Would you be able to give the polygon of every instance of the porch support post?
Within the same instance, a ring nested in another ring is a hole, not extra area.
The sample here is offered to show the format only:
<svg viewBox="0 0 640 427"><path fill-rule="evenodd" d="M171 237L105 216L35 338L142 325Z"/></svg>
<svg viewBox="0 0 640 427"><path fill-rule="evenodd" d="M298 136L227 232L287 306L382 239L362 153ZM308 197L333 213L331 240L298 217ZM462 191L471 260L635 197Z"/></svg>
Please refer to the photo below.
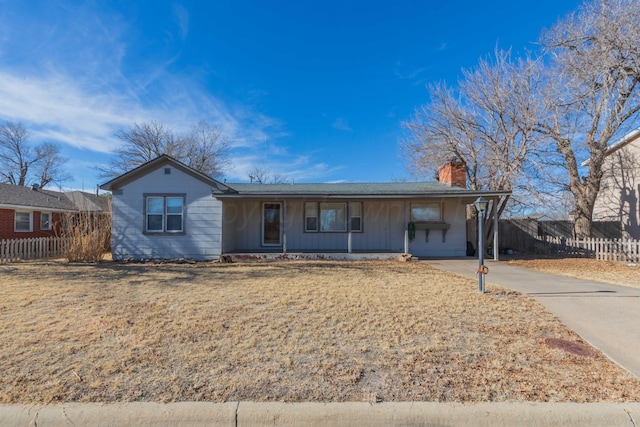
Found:
<svg viewBox="0 0 640 427"><path fill-rule="evenodd" d="M348 235L347 250L350 255L352 252L352 234L351 230L349 230Z"/></svg>
<svg viewBox="0 0 640 427"><path fill-rule="evenodd" d="M498 218L498 203L499 199L497 196L494 200L493 219L493 257L494 261L499 261L499 241Z"/></svg>
<svg viewBox="0 0 640 427"><path fill-rule="evenodd" d="M404 254L408 254L409 239L408 234L408 202L406 199L404 202Z"/></svg>
<svg viewBox="0 0 640 427"><path fill-rule="evenodd" d="M282 228L283 228L282 232L283 236L282 235L283 241L283 254L286 255L287 253L287 237L286 232L287 226L286 228L287 218L287 199L283 200L283 211Z"/></svg>

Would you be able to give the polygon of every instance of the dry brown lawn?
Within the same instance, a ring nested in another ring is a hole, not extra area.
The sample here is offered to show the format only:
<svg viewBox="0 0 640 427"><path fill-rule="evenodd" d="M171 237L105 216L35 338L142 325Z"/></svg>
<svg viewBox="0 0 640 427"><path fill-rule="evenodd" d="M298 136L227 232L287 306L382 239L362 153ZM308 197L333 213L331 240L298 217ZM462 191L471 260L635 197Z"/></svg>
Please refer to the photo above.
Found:
<svg viewBox="0 0 640 427"><path fill-rule="evenodd" d="M614 284L640 288L640 266L636 266L631 263L615 261L602 261L593 259L581 258L562 258L560 259L538 259L512 260L508 261L509 264L521 267L528 268L544 272L577 278L597 281Z"/></svg>
<svg viewBox="0 0 640 427"><path fill-rule="evenodd" d="M477 293L475 281L438 271L423 263L282 261L273 263L172 265L29 263L0 265L0 403L152 401L463 401L640 401L640 381L598 353L593 357L581 357L547 345L545 339L554 338L581 344L580 338L528 297L491 286L484 296Z"/></svg>

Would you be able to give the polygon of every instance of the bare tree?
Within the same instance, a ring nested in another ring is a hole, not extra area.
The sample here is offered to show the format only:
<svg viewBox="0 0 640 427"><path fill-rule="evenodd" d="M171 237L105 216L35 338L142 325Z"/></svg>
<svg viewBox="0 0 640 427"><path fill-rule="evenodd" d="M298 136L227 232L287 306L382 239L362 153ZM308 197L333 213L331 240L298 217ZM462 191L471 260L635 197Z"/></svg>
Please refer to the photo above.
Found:
<svg viewBox="0 0 640 427"><path fill-rule="evenodd" d="M50 183L56 183L63 182L69 179L69 175L63 170L63 166L67 159L61 156L59 146L51 143L44 143L37 147L36 148L36 155L41 160L34 164L35 178L39 182L39 186L43 187Z"/></svg>
<svg viewBox="0 0 640 427"><path fill-rule="evenodd" d="M248 174L251 183L262 184L280 184L286 182L286 178L282 174L269 172L267 169L258 167L256 166L251 169Z"/></svg>
<svg viewBox="0 0 640 427"><path fill-rule="evenodd" d="M217 128L202 120L193 126L190 133L185 138L185 147L187 151L185 157L189 166L209 176L216 177L220 177L229 163L228 158L228 154L230 147L230 142Z"/></svg>
<svg viewBox="0 0 640 427"><path fill-rule="evenodd" d="M62 182L68 179L68 175L63 171L63 166L66 161L60 154L60 149L58 145L51 143L44 143L34 146L29 142L30 132L19 122L12 122L8 121L0 125L0 179L10 184L24 186L33 183L43 187L52 182Z"/></svg>
<svg viewBox="0 0 640 427"><path fill-rule="evenodd" d="M493 59L481 59L477 68L463 71L463 76L455 89L442 84L433 84L428 87L430 102L419 109L411 121L403 124L411 131L410 139L401 146L415 174L424 176L430 174L440 165L453 159L463 162L466 168L468 185L472 189L512 190L525 188L528 156L536 147L537 141L533 129L540 114L539 105L535 100L540 80L540 64L533 59L513 60L509 52L496 50ZM506 207L507 199L502 199L499 206L492 204L491 209L501 214Z"/></svg>
<svg viewBox="0 0 640 427"><path fill-rule="evenodd" d="M640 2L633 0L593 0L543 34L541 41L548 55L550 63L546 68L545 115L540 118L537 129L550 143L547 160L551 165L560 164L567 172L563 185L573 196L574 233L578 237L590 237L594 206L603 175L603 166L607 146L635 124L640 110ZM579 161L589 159L587 173L582 173Z"/></svg>
<svg viewBox="0 0 640 427"><path fill-rule="evenodd" d="M228 152L230 148L230 142L219 129L204 121L197 122L187 134L175 134L170 128L159 122L152 121L143 123L134 123L130 128L121 130L116 134L123 143L115 152L109 167L100 169L102 177L113 177L126 172L163 154L166 154L209 176L216 177L220 176L228 164Z"/></svg>

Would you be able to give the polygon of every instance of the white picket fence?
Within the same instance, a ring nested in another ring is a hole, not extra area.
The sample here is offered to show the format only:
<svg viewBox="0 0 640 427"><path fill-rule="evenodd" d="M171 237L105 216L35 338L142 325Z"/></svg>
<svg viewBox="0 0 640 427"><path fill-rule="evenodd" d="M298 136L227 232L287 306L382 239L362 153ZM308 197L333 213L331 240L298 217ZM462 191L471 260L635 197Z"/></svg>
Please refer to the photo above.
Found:
<svg viewBox="0 0 640 427"><path fill-rule="evenodd" d="M38 259L63 256L64 252L69 244L69 240L58 237L43 237L39 238L16 239L4 240L0 240L0 263L6 263L20 260L31 259Z"/></svg>
<svg viewBox="0 0 640 427"><path fill-rule="evenodd" d="M547 236L544 240L545 244L550 245L553 250L562 253L581 255L601 260L632 262L636 263L640 261L640 240L610 239L591 238L583 239L563 238Z"/></svg>

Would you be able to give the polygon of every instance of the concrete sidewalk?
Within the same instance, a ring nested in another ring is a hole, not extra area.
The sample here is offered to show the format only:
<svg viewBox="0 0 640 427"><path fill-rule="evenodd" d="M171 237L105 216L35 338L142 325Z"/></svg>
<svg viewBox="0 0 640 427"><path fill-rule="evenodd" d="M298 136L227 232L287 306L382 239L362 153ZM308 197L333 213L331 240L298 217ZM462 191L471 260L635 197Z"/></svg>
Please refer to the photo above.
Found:
<svg viewBox="0 0 640 427"><path fill-rule="evenodd" d="M213 403L187 402L167 404L134 402L118 404L68 404L40 406L36 405L0 405L0 425L4 427L23 426L49 427L54 426L152 426L156 427L175 426L219 426L246 427L271 425L276 426L326 426L331 427L364 426L490 426L494 427L509 426L617 426L634 427L640 424L640 403L620 404L599 403L589 404L561 403L508 403L446 404L419 402L369 404L365 403L259 403L245 402Z"/></svg>
<svg viewBox="0 0 640 427"><path fill-rule="evenodd" d="M487 291L492 284L518 291L533 297L571 329L577 332L580 336L615 362L640 378L640 289L607 284L537 272L532 270L511 266L503 262L485 261L490 271L486 276ZM437 268L465 276L477 278L478 261L469 258L460 260L432 260L424 261Z"/></svg>

